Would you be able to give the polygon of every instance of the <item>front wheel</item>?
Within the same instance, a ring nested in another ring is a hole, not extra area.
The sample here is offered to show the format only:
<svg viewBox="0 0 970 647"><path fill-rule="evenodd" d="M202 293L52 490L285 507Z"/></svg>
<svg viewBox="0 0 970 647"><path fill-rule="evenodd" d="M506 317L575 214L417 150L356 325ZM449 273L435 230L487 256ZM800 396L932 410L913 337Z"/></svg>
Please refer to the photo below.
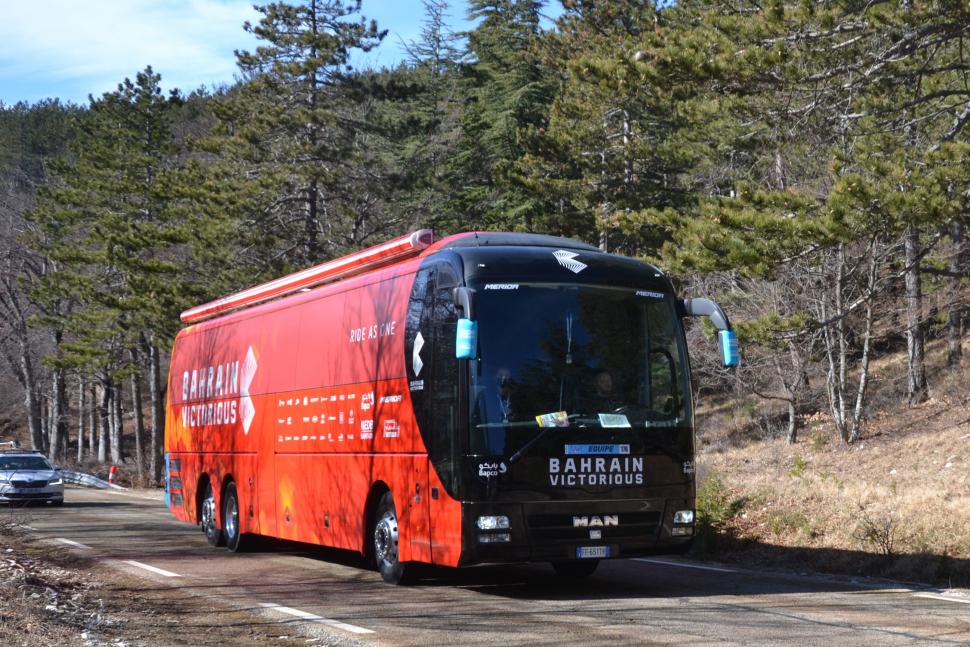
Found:
<svg viewBox="0 0 970 647"><path fill-rule="evenodd" d="M202 502L201 511L201 526L208 542L214 546L222 546L225 540L223 531L218 527L215 512L216 508L213 489L211 483L207 483Z"/></svg>
<svg viewBox="0 0 970 647"><path fill-rule="evenodd" d="M223 521L225 540L226 545L229 551L234 552L243 552L245 543L244 535L240 532L239 513L240 507L236 487L234 482L230 482L227 486L223 503Z"/></svg>
<svg viewBox="0 0 970 647"><path fill-rule="evenodd" d="M557 575L566 579L581 579L589 576L593 574L599 565L599 560L594 559L588 560L573 560L552 562L552 566Z"/></svg>
<svg viewBox="0 0 970 647"><path fill-rule="evenodd" d="M412 579L413 567L399 561L398 556L398 522L393 497L390 492L386 492L381 499L376 512L372 536L375 564L385 582L393 584L405 584Z"/></svg>

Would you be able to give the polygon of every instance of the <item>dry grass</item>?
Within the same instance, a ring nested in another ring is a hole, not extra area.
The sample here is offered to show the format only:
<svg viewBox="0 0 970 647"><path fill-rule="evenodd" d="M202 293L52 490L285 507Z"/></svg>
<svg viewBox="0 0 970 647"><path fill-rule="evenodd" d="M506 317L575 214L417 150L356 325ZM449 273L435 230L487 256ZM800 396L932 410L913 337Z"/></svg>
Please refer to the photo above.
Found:
<svg viewBox="0 0 970 647"><path fill-rule="evenodd" d="M794 446L779 438L709 450L698 457L703 475L715 474L725 502L719 532L731 542L719 542L718 556L730 558L756 547L759 558L780 563L803 563L807 559L816 568L881 575L964 586L970 584L970 452L970 409L965 400L957 401L945 397L912 409L884 410L868 422L864 440L844 448L835 439L825 415L817 414Z"/></svg>

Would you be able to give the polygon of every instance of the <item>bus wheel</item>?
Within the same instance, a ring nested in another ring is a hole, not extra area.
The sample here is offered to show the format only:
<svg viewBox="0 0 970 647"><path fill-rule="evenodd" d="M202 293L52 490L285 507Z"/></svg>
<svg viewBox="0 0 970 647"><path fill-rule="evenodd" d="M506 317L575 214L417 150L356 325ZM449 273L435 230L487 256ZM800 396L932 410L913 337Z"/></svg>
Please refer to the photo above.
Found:
<svg viewBox="0 0 970 647"><path fill-rule="evenodd" d="M558 576L567 579L580 579L592 575L599 565L599 560L593 559L591 560L578 560L560 561L552 562L552 567Z"/></svg>
<svg viewBox="0 0 970 647"><path fill-rule="evenodd" d="M236 487L234 482L230 482L227 486L224 498L223 509L223 520L225 540L228 550L232 552L240 552L244 549L245 541L244 536L240 533L239 514L239 505Z"/></svg>
<svg viewBox="0 0 970 647"><path fill-rule="evenodd" d="M215 511L215 503L214 494L211 483L207 483L202 503L201 516L201 521L202 529L209 543L214 546L221 546L224 542L224 534L221 529L217 526Z"/></svg>
<svg viewBox="0 0 970 647"><path fill-rule="evenodd" d="M373 533L373 543L375 563L384 581L393 584L406 584L410 578L413 568L403 563L398 560L398 520L396 514L393 497L390 492L385 492L377 508Z"/></svg>

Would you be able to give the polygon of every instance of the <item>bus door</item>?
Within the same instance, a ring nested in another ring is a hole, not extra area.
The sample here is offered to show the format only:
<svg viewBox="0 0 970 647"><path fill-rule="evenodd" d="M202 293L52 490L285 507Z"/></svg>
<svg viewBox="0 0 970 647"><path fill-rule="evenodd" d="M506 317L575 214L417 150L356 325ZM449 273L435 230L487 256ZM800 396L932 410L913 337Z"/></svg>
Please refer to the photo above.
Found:
<svg viewBox="0 0 970 647"><path fill-rule="evenodd" d="M460 528L460 520L439 518L448 511L454 515L453 506L447 506L448 493L454 493L458 461L459 364L455 356L455 337L458 318L451 291L458 285L458 275L449 263L439 262L421 269L416 277L408 312L408 326L411 336L408 348L408 375L412 385L412 401L428 456L416 457L413 467L409 509L412 515L410 523L411 549L416 559L422 558L441 563L460 541L460 536L450 536L448 528ZM415 341L420 335L420 345Z"/></svg>
<svg viewBox="0 0 970 647"><path fill-rule="evenodd" d="M430 384L427 396L429 406L430 438L429 451L431 466L446 490L456 492L455 482L460 458L458 438L460 384L459 363L456 357L456 334L458 315L452 292L458 285L457 275L449 264L441 263L436 266L432 316L429 325L432 341ZM432 500L430 509L432 558L435 563L445 563L448 555L460 544L461 536L450 536L448 529L461 527L440 518L448 509L452 514L454 509L440 504L447 495L443 492L432 492L438 499Z"/></svg>

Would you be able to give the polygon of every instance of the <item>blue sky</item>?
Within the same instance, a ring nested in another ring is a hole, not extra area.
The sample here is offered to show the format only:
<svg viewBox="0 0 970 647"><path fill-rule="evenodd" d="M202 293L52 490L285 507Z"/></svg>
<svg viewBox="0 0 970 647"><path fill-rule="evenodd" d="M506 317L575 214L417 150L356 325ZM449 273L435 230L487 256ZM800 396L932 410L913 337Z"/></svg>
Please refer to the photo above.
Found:
<svg viewBox="0 0 970 647"><path fill-rule="evenodd" d="M0 24L0 102L10 105L20 101L34 102L49 97L85 104L90 93L96 96L115 89L119 82L150 65L162 76L163 87L189 91L203 85L209 88L232 82L236 70L234 49L254 49L255 41L241 28L244 21L258 22L259 15L252 9L253 0L11 0L3 3ZM400 43L418 38L424 14L421 0L363 0L363 15L377 20L379 27L390 31L379 49L355 58L355 65L377 67L396 64L403 56ZM451 0L450 23L455 31L468 28L465 0Z"/></svg>

